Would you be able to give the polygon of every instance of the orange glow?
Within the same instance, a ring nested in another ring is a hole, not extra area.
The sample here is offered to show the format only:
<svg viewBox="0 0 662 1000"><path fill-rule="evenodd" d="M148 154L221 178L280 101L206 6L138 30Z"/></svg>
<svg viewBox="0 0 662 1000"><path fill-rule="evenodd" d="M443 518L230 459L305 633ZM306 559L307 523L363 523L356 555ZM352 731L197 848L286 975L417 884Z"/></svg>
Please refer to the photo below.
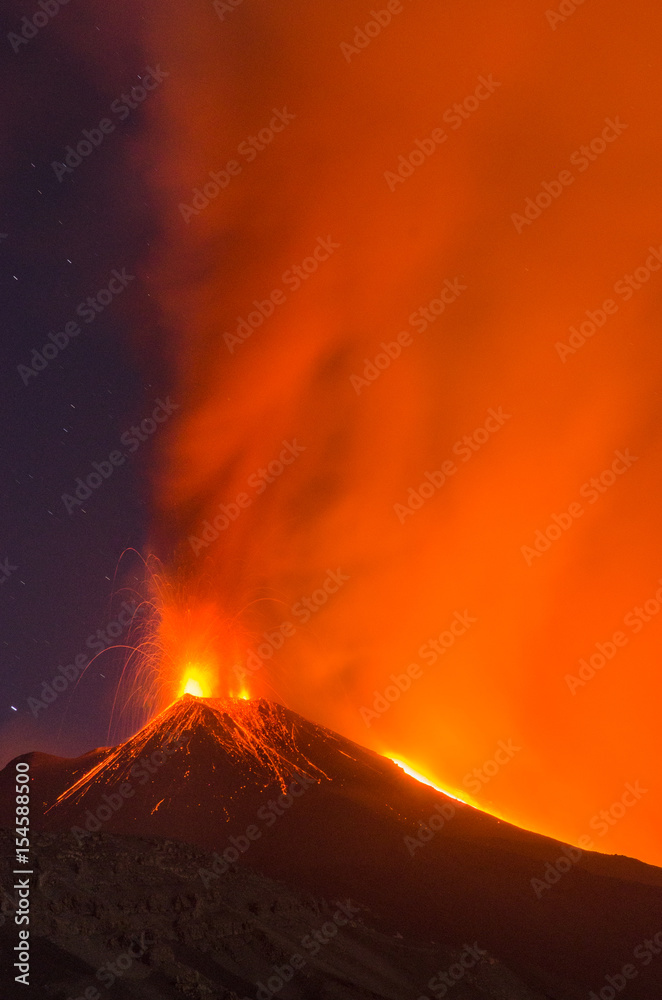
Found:
<svg viewBox="0 0 662 1000"><path fill-rule="evenodd" d="M202 698L209 696L209 691L204 688L197 677L193 676L192 677L188 671L182 689L181 694L188 694Z"/></svg>
<svg viewBox="0 0 662 1000"><path fill-rule="evenodd" d="M226 24L214 24L207 0L191 0L183 45L179 4L163 0L145 28L171 79L144 108L150 129L135 162L148 164L150 191L163 210L144 280L159 320L141 326L142 349L169 364L176 413L155 438L152 544L184 598L166 602L162 631L168 698L177 696L185 662L209 664L214 697L237 691L236 662L247 668L251 697L268 696L372 749L392 748L483 808L519 825L574 844L587 835L597 851L628 854L662 866L658 743L662 630L662 522L658 514L662 469L659 304L662 295L659 109L655 95L662 8L652 5L623 32L622 5L614 0L583 6L551 30L543 6L519 0L507 5L412 3L348 63L340 48L368 18L363 2L239 5ZM622 816L621 798L635 781L648 791ZM599 835L593 819L614 806L620 818ZM275 103L294 117L269 134ZM436 145L429 137L441 127L447 138Z"/></svg>
<svg viewBox="0 0 662 1000"><path fill-rule="evenodd" d="M138 759L146 747L155 737L162 743L164 731L170 740L179 733L203 726L207 736L219 743L231 758L246 763L271 781L277 780L284 794L292 778L293 768L301 774L315 780L328 777L326 773L309 759L293 737L290 722L284 718L279 707L267 702L230 698L212 699L191 703L187 697L175 701L160 713L131 738L113 749L60 794L51 809L92 785L102 775L116 775L131 762ZM153 809L152 814L160 807L162 800Z"/></svg>
<svg viewBox="0 0 662 1000"><path fill-rule="evenodd" d="M454 795L445 789L438 786L429 779L408 765L395 758L390 758L395 764L416 780L431 787L437 791L457 801L465 802L465 800Z"/></svg>
<svg viewBox="0 0 662 1000"><path fill-rule="evenodd" d="M222 613L214 600L197 598L195 587L185 596L181 583L175 574L171 580L163 573L152 576L152 587L155 593L153 604L155 617L153 642L146 648L147 660L151 657L157 661L156 668L163 694L159 707L163 708L174 699L186 693L205 698L227 697L233 694L239 684L247 691L243 676L238 674L235 665L241 661L239 635L240 629L227 615Z"/></svg>
<svg viewBox="0 0 662 1000"><path fill-rule="evenodd" d="M242 681L239 685L230 690L230 697L236 699L244 701L248 701L252 698L246 682Z"/></svg>

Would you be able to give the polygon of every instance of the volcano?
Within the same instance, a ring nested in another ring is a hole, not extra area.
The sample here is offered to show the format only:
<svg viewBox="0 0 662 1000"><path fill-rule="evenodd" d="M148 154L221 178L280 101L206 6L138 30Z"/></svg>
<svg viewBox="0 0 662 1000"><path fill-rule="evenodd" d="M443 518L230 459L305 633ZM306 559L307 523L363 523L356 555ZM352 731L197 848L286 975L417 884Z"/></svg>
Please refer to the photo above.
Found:
<svg viewBox="0 0 662 1000"><path fill-rule="evenodd" d="M10 805L16 762L30 763L33 832L57 838L59 852L97 853L110 842L175 843L202 853L195 872L200 891L229 893L241 871L273 882L298 898L351 901L369 915L373 934L442 945L455 955L472 943L531 992L465 992L468 980L455 987L455 997L529 996L559 1000L617 996L612 983L635 979L636 1000L658 1000L662 993L662 950L654 941L662 939L662 870L631 859L586 852L508 824L410 777L393 762L273 702L205 699L185 695L122 745L96 750L72 760L34 752L13 760L0 775L3 826L14 825ZM355 996L413 996L395 993L358 992ZM291 987L282 997L305 996ZM435 996L447 989L440 979ZM422 970L419 993L428 978Z"/></svg>

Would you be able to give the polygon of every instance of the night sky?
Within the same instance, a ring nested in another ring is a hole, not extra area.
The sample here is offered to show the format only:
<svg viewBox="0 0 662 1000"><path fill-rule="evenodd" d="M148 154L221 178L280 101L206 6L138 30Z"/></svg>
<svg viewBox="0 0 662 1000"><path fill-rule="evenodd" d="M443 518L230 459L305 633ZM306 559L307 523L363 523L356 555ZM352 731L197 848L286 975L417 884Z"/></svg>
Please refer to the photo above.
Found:
<svg viewBox="0 0 662 1000"><path fill-rule="evenodd" d="M3 757L15 749L16 734L41 748L77 752L105 739L121 660L114 652L98 658L72 695L68 690L35 719L26 699L39 696L42 685L86 648L88 638L117 618L125 587L142 578L138 562L122 554L127 547L142 550L146 533L145 480L150 458L150 438L129 454L119 439L135 423L152 414L155 399L167 389L156 357L150 365L130 354L124 334L128 319L149 313L150 301L139 279L112 285L121 292L98 313L80 304L107 287L114 269L135 276L135 264L150 244L150 206L127 154L133 131L141 128L141 107L134 108L124 121L107 112L117 126L80 165L58 178L52 162L64 159L66 147L81 141L83 129L96 127L106 110L145 73L146 60L138 44L122 39L93 14L71 4L15 54L10 43L2 46L2 216L0 250L2 318L2 558L8 570L0 590L2 621L1 724ZM86 501L68 511L61 496L74 493L76 482L119 447L127 457ZM12 2L0 21L3 41L29 7ZM65 324L77 323L80 331L65 345ZM32 354L48 344L46 362ZM77 34L85 34L85 49L80 49ZM66 730L57 735L68 708ZM54 358L52 333L60 345Z"/></svg>

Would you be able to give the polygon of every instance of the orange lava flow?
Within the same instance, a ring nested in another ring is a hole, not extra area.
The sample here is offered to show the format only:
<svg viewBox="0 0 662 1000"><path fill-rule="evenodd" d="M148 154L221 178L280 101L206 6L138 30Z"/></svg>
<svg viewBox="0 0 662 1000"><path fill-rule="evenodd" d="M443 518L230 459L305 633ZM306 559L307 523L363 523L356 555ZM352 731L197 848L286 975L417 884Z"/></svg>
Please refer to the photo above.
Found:
<svg viewBox="0 0 662 1000"><path fill-rule="evenodd" d="M263 700L248 700L240 698L207 699L188 694L177 700L128 740L111 750L60 795L47 812L70 799L75 800L96 783L111 783L115 785L129 777L132 768L149 752L171 746L174 754L189 754L189 740L202 740L213 745L220 757L248 768L257 781L265 786L276 781L284 793L293 776L300 774L315 780L328 777L323 770L311 762L296 744L288 727L282 720L277 706Z"/></svg>
<svg viewBox="0 0 662 1000"><path fill-rule="evenodd" d="M465 800L455 795L443 788L437 785L419 772L403 762L395 758L389 758L407 774L416 780L431 787L437 791L455 800L468 804Z"/></svg>

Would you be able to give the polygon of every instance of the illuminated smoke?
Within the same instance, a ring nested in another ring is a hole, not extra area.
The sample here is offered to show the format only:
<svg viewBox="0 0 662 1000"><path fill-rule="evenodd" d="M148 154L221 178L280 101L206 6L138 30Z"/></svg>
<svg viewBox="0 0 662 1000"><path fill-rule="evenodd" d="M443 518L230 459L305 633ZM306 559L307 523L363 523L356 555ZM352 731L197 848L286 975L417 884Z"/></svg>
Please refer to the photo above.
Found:
<svg viewBox="0 0 662 1000"><path fill-rule="evenodd" d="M582 836L593 814L615 801L626 780L656 786L650 734L657 725L659 619L635 632L622 623L630 608L654 596L662 570L658 510L659 355L657 274L627 300L613 285L644 262L662 237L655 225L659 175L652 12L622 35L622 9L608 0L555 26L523 0L504 10L476 4L410 3L349 61L341 49L371 17L363 4L243 3L221 18L207 1L181 7L164 0L148 24L153 59L171 74L149 109L148 177L161 206L162 239L145 271L161 313L158 332L144 335L144 347L167 358L181 416L165 429L156 481L154 543L184 593L242 625L241 651L259 658L249 677L251 695L267 694L363 743L394 753L462 796L466 775L492 759L502 739L522 747L516 759L484 784L478 799L523 825L569 840ZM659 861L660 798L654 792L598 846ZM629 643L573 695L565 679L620 627ZM628 448L638 458L593 503L580 489ZM414 663L420 673L368 727L361 714ZM563 361L555 345L586 320L593 311L595 333ZM601 136L607 118L628 125L582 166L580 147ZM432 653L457 613L477 619L446 653ZM526 558L522 550L554 524L549 550ZM444 111L464 101L471 110L455 129ZM404 183L384 176L417 151ZM318 263L297 289L292 267L310 259ZM349 578L323 600L329 570ZM597 311L611 297L619 309L603 321ZM399 345L400 355L389 360L382 343ZM582 516L566 514L573 502L582 502ZM445 291L444 314L432 318Z"/></svg>

